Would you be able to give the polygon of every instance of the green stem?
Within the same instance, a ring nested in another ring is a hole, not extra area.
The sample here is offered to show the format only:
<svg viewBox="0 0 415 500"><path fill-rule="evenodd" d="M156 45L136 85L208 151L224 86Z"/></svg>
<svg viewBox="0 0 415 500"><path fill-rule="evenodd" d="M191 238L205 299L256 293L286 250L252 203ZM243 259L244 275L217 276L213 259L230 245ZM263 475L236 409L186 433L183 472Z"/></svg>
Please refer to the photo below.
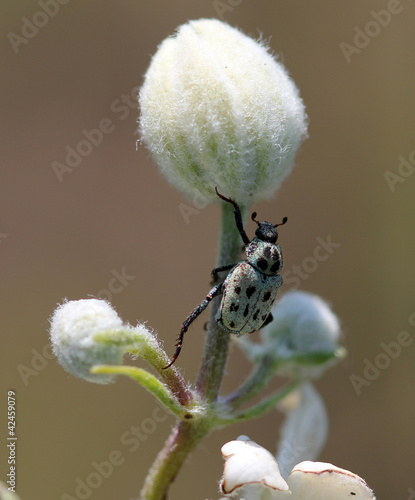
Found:
<svg viewBox="0 0 415 500"><path fill-rule="evenodd" d="M164 368L168 364L170 360L155 335L151 335L144 329L130 327L123 330L101 332L94 336L94 340L112 347L117 346L132 354L145 360L156 369L163 381L178 400L183 406L187 406L192 403L194 395L178 370L173 366L166 370Z"/></svg>
<svg viewBox="0 0 415 500"><path fill-rule="evenodd" d="M155 368L163 381L177 398L182 405L187 406L192 403L193 395L188 385L177 368L173 366L168 369L163 368L171 361L160 345L158 339L153 339L153 343L148 343L136 354L141 358L145 360Z"/></svg>
<svg viewBox="0 0 415 500"><path fill-rule="evenodd" d="M202 421L195 425L194 422L181 421L176 424L171 433L162 450L160 451L147 476L138 500L166 500L168 488L175 478L181 466L188 455L208 433L211 428L207 425L203 425Z"/></svg>
<svg viewBox="0 0 415 500"><path fill-rule="evenodd" d="M235 410L247 401L251 400L254 397L264 388L275 374L276 368L276 363L273 357L264 355L255 365L252 372L248 379L238 388L224 399L223 403Z"/></svg>
<svg viewBox="0 0 415 500"><path fill-rule="evenodd" d="M205 345L200 371L196 383L196 389L202 398L211 403L215 402L218 396L225 370L229 348L230 334L221 329L216 321L216 314L220 303L221 297L216 297L212 302L210 319L206 336ZM221 266L239 262L241 258L241 249L243 244L239 233L235 225L234 210L232 205L225 203L222 206L222 221L219 242L219 251L216 266ZM246 213L246 208L241 207L241 211L243 215Z"/></svg>
<svg viewBox="0 0 415 500"><path fill-rule="evenodd" d="M275 405L288 395L288 394L298 387L299 381L293 381L281 389L275 392L263 399L260 403L240 412L235 414L232 418L234 423L242 421L253 419L258 417L266 413L270 410L275 407Z"/></svg>
<svg viewBox="0 0 415 500"><path fill-rule="evenodd" d="M216 418L210 412L207 406L204 414L187 421L177 422L164 447L159 453L148 474L140 496L140 500L165 500L167 496L167 491L187 456L218 422ZM196 390L205 404L212 405L216 402L219 393L226 364L230 339L229 334L223 331L217 324L215 317L221 298L216 298L212 301L210 318L202 362L196 385ZM217 266L240 262L242 242L235 224L233 209L228 203L223 203L222 208L222 219Z"/></svg>
<svg viewBox="0 0 415 500"><path fill-rule="evenodd" d="M237 412L225 404L224 403L220 411L218 411L215 420L215 427L221 426L222 427L253 419L263 415L275 407L275 405L287 396L291 392L298 387L299 381L296 380L289 383L266 397L258 403L252 406Z"/></svg>
<svg viewBox="0 0 415 500"><path fill-rule="evenodd" d="M182 405L175 395L170 390L168 386L164 384L156 377L145 370L137 367L124 365L120 366L116 365L96 365L90 369L91 373L97 373L123 375L130 377L141 385L161 402L166 407L181 419L187 419L192 418L192 404L188 403L187 407ZM195 402L193 400L193 405L197 411Z"/></svg>

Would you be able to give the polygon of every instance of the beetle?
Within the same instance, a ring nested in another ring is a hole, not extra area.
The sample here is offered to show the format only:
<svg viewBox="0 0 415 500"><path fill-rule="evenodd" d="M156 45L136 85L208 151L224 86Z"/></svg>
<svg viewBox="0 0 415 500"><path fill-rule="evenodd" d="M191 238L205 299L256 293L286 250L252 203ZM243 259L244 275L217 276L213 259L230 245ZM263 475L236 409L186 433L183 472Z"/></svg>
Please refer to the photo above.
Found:
<svg viewBox="0 0 415 500"><path fill-rule="evenodd" d="M244 230L240 208L235 201L220 194L215 186L216 194L223 200L233 205L236 225L245 247L246 260L236 264L230 264L214 268L211 273L214 282L218 281L220 272L230 270L225 280L216 284L210 291L205 298L192 312L183 323L176 344L176 350L169 364L164 369L168 368L175 362L181 351L184 335L193 321L203 312L214 297L222 293L222 299L215 319L224 331L238 335L254 333L272 321L271 309L283 281L280 274L283 264L283 259L280 245L276 243L278 238L277 227L285 224L289 220L285 216L281 223L274 225L266 221L260 222L256 220L257 213L253 211L251 218L258 226L255 234L255 238L251 241Z"/></svg>

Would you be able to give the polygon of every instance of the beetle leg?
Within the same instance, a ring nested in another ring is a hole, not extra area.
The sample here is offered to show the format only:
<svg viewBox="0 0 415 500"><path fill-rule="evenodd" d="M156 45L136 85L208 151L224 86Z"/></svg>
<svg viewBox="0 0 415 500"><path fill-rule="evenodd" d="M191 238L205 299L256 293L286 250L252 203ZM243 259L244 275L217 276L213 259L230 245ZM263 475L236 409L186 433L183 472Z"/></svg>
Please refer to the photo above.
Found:
<svg viewBox="0 0 415 500"><path fill-rule="evenodd" d="M262 325L261 328L267 325L272 322L274 318L273 317L272 313L269 313L269 314Z"/></svg>
<svg viewBox="0 0 415 500"><path fill-rule="evenodd" d="M215 296L219 295L222 291L223 283L219 283L212 288L205 298L192 312L183 323L176 344L176 350L172 358L170 363L162 369L167 369L175 362L181 351L183 340L184 335L193 321L204 311L210 302Z"/></svg>
<svg viewBox="0 0 415 500"><path fill-rule="evenodd" d="M211 283L212 285L217 282L219 278L218 273L224 271L232 269L237 264L229 264L227 265L221 266L213 269L211 272L212 281Z"/></svg>
<svg viewBox="0 0 415 500"><path fill-rule="evenodd" d="M245 231L243 227L242 217L240 209L237 203L231 199L226 197L222 195L218 192L217 187L215 187L216 194L223 200L230 203L234 206L234 212L236 225L245 246L249 245L250 241L250 240Z"/></svg>

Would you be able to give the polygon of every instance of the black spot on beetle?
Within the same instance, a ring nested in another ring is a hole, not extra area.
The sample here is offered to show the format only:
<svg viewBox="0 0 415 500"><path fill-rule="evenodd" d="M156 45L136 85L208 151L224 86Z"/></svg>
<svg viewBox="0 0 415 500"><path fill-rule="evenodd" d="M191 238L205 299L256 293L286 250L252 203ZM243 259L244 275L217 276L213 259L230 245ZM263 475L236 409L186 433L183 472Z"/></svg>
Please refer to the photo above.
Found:
<svg viewBox="0 0 415 500"><path fill-rule="evenodd" d="M230 327L233 328L235 327L235 323L233 321L230 323Z"/></svg>
<svg viewBox="0 0 415 500"><path fill-rule="evenodd" d="M236 286L235 288L235 292L236 294L240 294L241 290L241 287L240 286Z"/></svg>
<svg viewBox="0 0 415 500"><path fill-rule="evenodd" d="M261 257L257 260L257 264L258 268L264 271L267 269L268 265L268 263L266 259Z"/></svg>
<svg viewBox="0 0 415 500"><path fill-rule="evenodd" d="M263 252L264 257L268 259L272 258L271 257L271 251L269 247L265 247L264 251Z"/></svg>
<svg viewBox="0 0 415 500"><path fill-rule="evenodd" d="M230 311L232 312L236 312L239 308L239 304L237 304L234 302L232 302L230 307Z"/></svg>
<svg viewBox="0 0 415 500"><path fill-rule="evenodd" d="M280 266L280 260L278 260L271 266L270 271L273 272L277 272L279 270Z"/></svg>
<svg viewBox="0 0 415 500"><path fill-rule="evenodd" d="M249 311L249 304L247 304L245 309L243 313L244 317L246 317L248 315Z"/></svg>
<svg viewBox="0 0 415 500"><path fill-rule="evenodd" d="M256 290L256 287L254 285L250 285L246 290L246 294L249 299Z"/></svg>
<svg viewBox="0 0 415 500"><path fill-rule="evenodd" d="M256 310L253 316L253 320L256 321L259 313L260 311L258 310L260 309Z"/></svg>
<svg viewBox="0 0 415 500"><path fill-rule="evenodd" d="M271 296L271 292L269 291L268 291L264 294L263 298L263 302L265 302L269 300Z"/></svg>

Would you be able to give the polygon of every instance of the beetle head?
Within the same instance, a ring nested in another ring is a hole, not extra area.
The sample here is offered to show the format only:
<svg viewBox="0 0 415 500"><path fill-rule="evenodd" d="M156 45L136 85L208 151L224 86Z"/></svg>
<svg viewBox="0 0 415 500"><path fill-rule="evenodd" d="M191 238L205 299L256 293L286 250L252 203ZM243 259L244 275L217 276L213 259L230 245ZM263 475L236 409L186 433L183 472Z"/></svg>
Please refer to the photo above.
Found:
<svg viewBox="0 0 415 500"><path fill-rule="evenodd" d="M278 238L278 233L276 229L277 226L283 225L288 221L287 217L284 217L281 223L273 225L268 222L260 222L254 219L258 213L253 212L251 216L252 220L259 226L255 233L256 237L261 240L275 244Z"/></svg>

